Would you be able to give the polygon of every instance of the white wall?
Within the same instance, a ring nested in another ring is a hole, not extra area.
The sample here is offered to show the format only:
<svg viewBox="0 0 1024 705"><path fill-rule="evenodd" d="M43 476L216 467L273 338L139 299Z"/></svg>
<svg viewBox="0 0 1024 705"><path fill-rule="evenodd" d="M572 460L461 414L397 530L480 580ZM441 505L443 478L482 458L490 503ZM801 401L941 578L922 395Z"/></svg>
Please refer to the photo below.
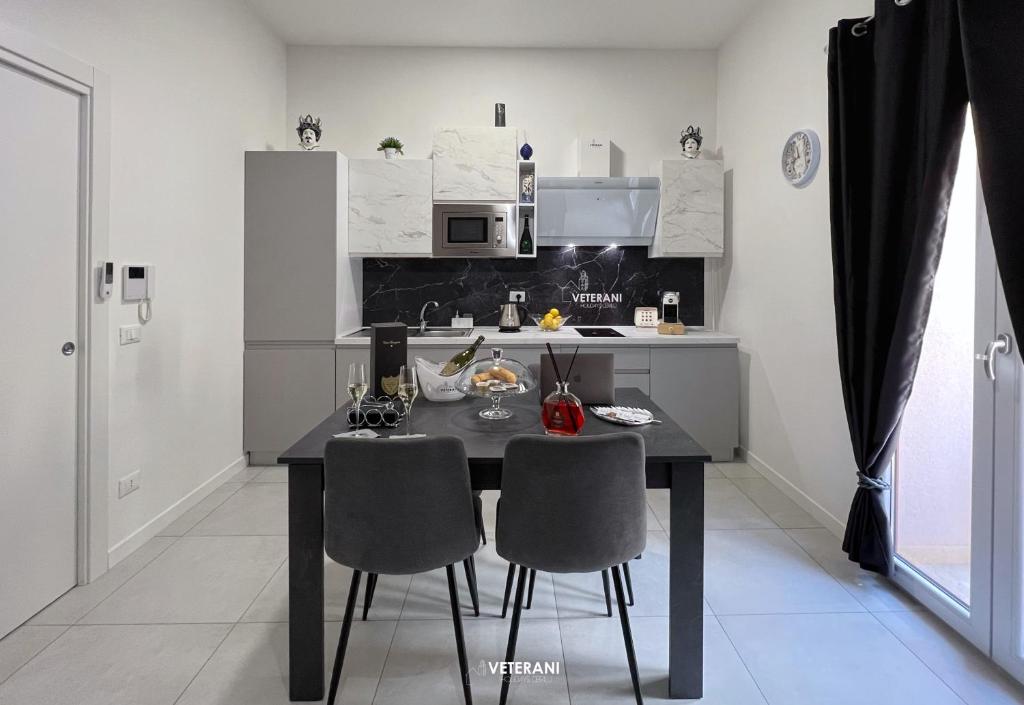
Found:
<svg viewBox="0 0 1024 705"><path fill-rule="evenodd" d="M716 74L714 51L561 50L293 47L288 48L288 141L295 144L297 117L309 113L324 119L323 146L357 158L381 157L375 148L382 137L396 135L406 144L406 157L429 158L434 128L446 126L493 125L493 103L506 103L508 125L526 130L541 176L576 176L575 139L581 130L605 130L621 153L613 153L612 175L646 175L655 160L680 156L679 133L690 124L700 124L706 133L705 148L710 151L716 143Z"/></svg>
<svg viewBox="0 0 1024 705"><path fill-rule="evenodd" d="M836 532L845 522L857 479L839 381L833 300L827 163L827 62L824 52L828 29L840 18L871 14L871 0L767 0L720 49L718 60L718 136L727 169L727 256L721 266L721 327L742 338L742 443L754 464L778 473L772 479L821 508L818 514ZM809 127L819 131L825 152L820 173L812 186L800 191L786 184L780 173L780 155L785 139L796 129Z"/></svg>
<svg viewBox="0 0 1024 705"><path fill-rule="evenodd" d="M111 306L109 541L116 561L174 512L175 504L242 457L242 273L243 151L282 145L285 97L285 47L236 0L177 0L172 3L149 0L0 0L0 19L109 74L112 82L112 137L109 253L117 265L131 261L157 265L157 282L152 321L144 327L141 345L117 347L117 326L137 322L135 306L119 304L120 285ZM117 478L141 468L141 489L118 501Z"/></svg>

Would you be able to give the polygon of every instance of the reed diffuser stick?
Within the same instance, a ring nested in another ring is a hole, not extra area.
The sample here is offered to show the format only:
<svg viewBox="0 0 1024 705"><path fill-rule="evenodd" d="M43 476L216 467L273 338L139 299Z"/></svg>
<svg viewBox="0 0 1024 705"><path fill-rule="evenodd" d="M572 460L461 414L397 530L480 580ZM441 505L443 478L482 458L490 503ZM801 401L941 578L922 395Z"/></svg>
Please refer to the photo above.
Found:
<svg viewBox="0 0 1024 705"><path fill-rule="evenodd" d="M555 357L550 343L545 343L548 351L549 357L551 360L554 372L555 372L557 382L561 385L563 383L563 379L559 371L557 361Z"/></svg>
<svg viewBox="0 0 1024 705"><path fill-rule="evenodd" d="M568 381L571 377L571 371L573 367L580 348L581 347L577 346L573 355L571 359L569 367L566 373L565 380Z"/></svg>

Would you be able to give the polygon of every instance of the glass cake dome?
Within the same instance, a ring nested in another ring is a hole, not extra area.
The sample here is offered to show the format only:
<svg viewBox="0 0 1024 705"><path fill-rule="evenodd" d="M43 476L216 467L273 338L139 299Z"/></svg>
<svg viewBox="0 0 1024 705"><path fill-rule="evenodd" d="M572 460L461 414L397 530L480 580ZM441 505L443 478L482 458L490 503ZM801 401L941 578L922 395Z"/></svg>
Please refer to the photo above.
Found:
<svg viewBox="0 0 1024 705"><path fill-rule="evenodd" d="M481 417L494 420L507 419L514 413L500 405L503 398L531 392L536 386L535 378L528 368L520 362L502 357L502 348L492 348L492 358L478 360L470 364L462 373L457 384L459 391L469 396L483 397L491 400L492 406L479 412Z"/></svg>

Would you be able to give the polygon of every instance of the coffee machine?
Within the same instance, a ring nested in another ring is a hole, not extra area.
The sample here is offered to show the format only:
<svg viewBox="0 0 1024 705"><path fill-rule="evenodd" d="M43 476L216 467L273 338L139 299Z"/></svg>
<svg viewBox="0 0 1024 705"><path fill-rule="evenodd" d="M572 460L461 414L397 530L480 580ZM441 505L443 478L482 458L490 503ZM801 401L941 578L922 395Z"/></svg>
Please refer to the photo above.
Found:
<svg viewBox="0 0 1024 705"><path fill-rule="evenodd" d="M680 296L679 292L671 291L666 291L662 293L661 306L661 320L663 323L674 324L680 323Z"/></svg>
<svg viewBox="0 0 1024 705"><path fill-rule="evenodd" d="M680 296L679 292L673 291L666 291L662 293L661 302L661 320L658 326L658 333L664 335L680 335L685 334L685 328L680 319Z"/></svg>

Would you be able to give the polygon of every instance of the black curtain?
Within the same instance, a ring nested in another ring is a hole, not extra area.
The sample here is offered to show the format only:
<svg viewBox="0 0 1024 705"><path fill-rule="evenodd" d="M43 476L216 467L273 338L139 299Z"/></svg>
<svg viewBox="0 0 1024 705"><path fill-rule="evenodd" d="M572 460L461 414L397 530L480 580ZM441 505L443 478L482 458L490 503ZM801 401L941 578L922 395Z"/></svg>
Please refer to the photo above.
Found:
<svg viewBox="0 0 1024 705"><path fill-rule="evenodd" d="M884 476L893 457L903 410L911 392L925 330L969 100L974 104L983 187L1010 312L1017 330L1024 330L1024 232L1024 180L1014 172L1024 167L1024 3L1019 0L915 0L901 7L892 0L877 0L874 21L843 20L830 33L829 82L831 206L835 301L841 381L859 481L849 516L843 548L861 567L888 575L893 569L893 549L883 494L889 485Z"/></svg>

